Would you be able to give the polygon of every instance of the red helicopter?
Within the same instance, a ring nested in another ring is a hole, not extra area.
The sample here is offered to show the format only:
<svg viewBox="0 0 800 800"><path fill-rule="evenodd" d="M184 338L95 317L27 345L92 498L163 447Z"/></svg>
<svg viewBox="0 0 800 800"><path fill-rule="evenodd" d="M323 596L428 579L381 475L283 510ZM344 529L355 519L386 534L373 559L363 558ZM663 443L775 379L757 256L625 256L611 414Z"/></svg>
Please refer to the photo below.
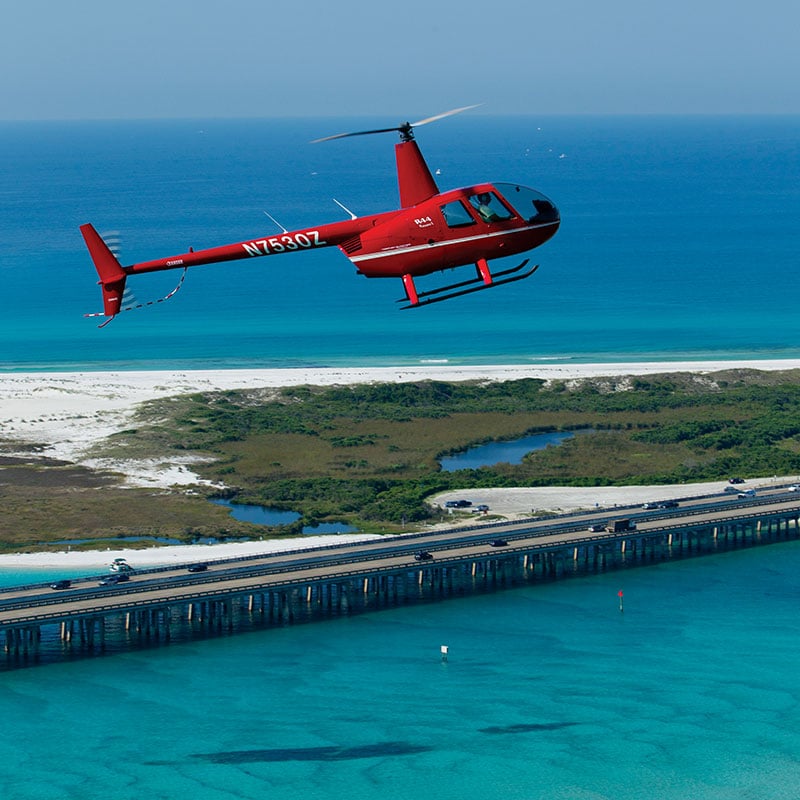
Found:
<svg viewBox="0 0 800 800"><path fill-rule="evenodd" d="M131 275L179 268L184 270L193 266L247 258L277 255L336 245L355 266L358 273L370 278L400 278L405 289L404 308L414 308L524 279L534 273L538 265L523 271L529 260L492 274L488 261L533 250L551 238L560 226L560 215L554 204L539 191L512 183L486 183L440 192L413 136L413 128L476 107L471 105L398 127L346 133L314 140L318 142L351 136L398 131L401 140L395 147L401 209L362 217L350 213L351 219L246 241L135 264L123 267L109 246L90 223L79 226L99 276L105 311L85 316L107 316L106 325L117 313L150 304L123 305L126 280ZM414 278L465 265L475 265L476 277L425 291L417 291ZM180 284L163 300L175 294Z"/></svg>

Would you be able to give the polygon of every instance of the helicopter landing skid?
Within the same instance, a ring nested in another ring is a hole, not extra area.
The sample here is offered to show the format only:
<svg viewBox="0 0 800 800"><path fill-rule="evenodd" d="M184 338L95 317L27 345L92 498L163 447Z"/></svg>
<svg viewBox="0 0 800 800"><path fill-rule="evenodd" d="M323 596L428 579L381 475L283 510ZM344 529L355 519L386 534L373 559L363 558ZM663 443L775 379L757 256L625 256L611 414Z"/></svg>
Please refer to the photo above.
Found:
<svg viewBox="0 0 800 800"><path fill-rule="evenodd" d="M417 302L411 302L409 297L398 299L398 303L407 302L408 304L400 307L401 310L416 308L492 288L498 286L522 280L534 274L539 265L535 265L523 273L518 274L530 261L526 259L517 266L496 273L490 276L491 280L487 282L483 276L430 290L416 293Z"/></svg>

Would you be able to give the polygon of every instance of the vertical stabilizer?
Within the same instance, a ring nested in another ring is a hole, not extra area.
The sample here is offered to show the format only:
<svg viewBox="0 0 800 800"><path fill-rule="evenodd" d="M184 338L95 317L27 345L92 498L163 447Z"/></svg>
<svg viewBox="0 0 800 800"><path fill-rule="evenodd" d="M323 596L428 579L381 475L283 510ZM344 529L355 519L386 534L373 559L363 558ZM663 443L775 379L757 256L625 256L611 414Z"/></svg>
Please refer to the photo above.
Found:
<svg viewBox="0 0 800 800"><path fill-rule="evenodd" d="M91 224L84 224L80 229L98 274L102 291L105 316L112 317L120 312L123 294L125 287L126 274L119 262L102 238Z"/></svg>

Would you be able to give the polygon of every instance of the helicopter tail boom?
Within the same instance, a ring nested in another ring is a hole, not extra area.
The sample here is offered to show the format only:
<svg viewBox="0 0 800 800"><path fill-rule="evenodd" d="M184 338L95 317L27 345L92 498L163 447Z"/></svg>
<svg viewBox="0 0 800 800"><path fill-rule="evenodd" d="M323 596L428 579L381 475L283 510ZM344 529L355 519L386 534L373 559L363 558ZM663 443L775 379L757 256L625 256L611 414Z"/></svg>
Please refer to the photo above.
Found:
<svg viewBox="0 0 800 800"><path fill-rule="evenodd" d="M101 285L105 316L112 317L119 313L121 306L127 276L119 262L103 239L91 224L84 224L80 229L99 277L99 284Z"/></svg>

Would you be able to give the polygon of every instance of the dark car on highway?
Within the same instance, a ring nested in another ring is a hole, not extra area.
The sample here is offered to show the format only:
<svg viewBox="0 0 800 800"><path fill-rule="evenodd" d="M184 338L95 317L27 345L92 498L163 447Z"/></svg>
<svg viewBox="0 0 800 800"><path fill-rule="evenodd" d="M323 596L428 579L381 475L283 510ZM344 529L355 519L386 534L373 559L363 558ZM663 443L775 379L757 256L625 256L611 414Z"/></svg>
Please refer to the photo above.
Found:
<svg viewBox="0 0 800 800"><path fill-rule="evenodd" d="M193 564L188 567L188 571L194 573L203 572L208 569L208 564L204 563L199 563L197 564Z"/></svg>
<svg viewBox="0 0 800 800"><path fill-rule="evenodd" d="M103 586L116 585L116 584L125 582L129 581L129 575L125 573L117 573L108 576L100 581L98 585Z"/></svg>
<svg viewBox="0 0 800 800"><path fill-rule="evenodd" d="M501 538L490 541L490 545L493 547L503 547L508 545L507 540Z"/></svg>
<svg viewBox="0 0 800 800"><path fill-rule="evenodd" d="M66 579L62 579L54 582L50 584L50 588L54 590L62 590L71 588L71 581Z"/></svg>
<svg viewBox="0 0 800 800"><path fill-rule="evenodd" d="M415 560L420 561L424 561L433 560L434 556L430 552L424 551L420 551L414 554Z"/></svg>

